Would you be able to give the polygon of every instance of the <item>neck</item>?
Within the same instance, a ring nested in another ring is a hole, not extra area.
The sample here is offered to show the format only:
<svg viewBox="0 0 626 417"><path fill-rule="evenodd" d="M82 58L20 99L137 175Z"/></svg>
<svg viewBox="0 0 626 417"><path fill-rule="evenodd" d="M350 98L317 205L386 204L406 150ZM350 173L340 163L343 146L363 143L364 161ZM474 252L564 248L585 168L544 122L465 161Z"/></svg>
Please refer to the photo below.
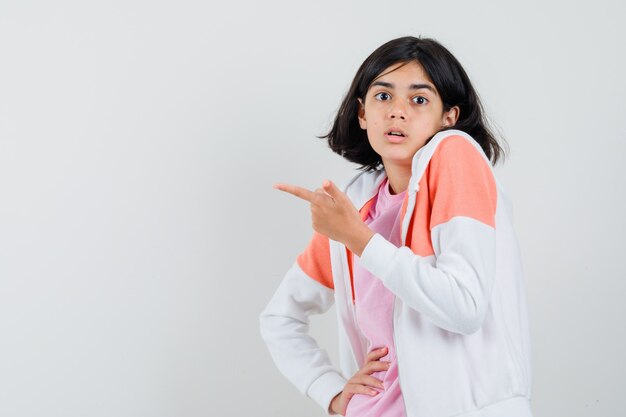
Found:
<svg viewBox="0 0 626 417"><path fill-rule="evenodd" d="M408 187L409 180L411 176L411 166L402 165L398 165L391 163L384 164L384 165L387 176L389 180L391 194L398 194L404 192Z"/></svg>

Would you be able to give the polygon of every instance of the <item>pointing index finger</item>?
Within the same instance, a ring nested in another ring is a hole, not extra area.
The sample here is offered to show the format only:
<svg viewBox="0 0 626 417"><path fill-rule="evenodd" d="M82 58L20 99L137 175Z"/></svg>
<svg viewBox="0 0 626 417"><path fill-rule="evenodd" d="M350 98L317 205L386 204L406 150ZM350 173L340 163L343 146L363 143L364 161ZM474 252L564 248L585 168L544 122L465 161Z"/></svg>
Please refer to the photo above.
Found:
<svg viewBox="0 0 626 417"><path fill-rule="evenodd" d="M277 189L291 194L295 196L305 200L310 203L315 193L305 188L294 185L278 183L273 186Z"/></svg>

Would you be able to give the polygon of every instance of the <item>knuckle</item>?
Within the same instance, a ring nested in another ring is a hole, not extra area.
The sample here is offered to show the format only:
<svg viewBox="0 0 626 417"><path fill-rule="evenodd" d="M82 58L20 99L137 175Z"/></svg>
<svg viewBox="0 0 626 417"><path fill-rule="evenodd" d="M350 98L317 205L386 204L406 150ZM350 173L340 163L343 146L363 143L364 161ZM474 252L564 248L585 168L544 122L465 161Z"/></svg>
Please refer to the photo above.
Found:
<svg viewBox="0 0 626 417"><path fill-rule="evenodd" d="M312 203L315 204L320 204L322 200L321 201L322 197L319 193L315 193L317 194L314 194L311 200Z"/></svg>
<svg viewBox="0 0 626 417"><path fill-rule="evenodd" d="M366 394L371 394L371 388L365 386L361 386L361 393Z"/></svg>

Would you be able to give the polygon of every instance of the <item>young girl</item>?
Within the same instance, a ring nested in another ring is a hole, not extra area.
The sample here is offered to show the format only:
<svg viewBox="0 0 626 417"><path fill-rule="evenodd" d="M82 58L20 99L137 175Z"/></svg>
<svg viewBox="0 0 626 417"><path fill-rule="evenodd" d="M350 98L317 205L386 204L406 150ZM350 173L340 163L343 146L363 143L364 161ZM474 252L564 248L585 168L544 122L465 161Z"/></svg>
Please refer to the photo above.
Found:
<svg viewBox="0 0 626 417"><path fill-rule="evenodd" d="M278 183L274 187L310 202L314 235L308 246L298 257L260 317L261 333L278 368L302 392L320 404L330 414L364 417L530 417L530 344L527 309L520 258L512 223L509 203L490 166L503 152L486 124L480 101L463 68L450 52L433 39L405 37L387 42L371 54L360 67L339 110L330 133L325 136L332 150L361 166L362 171L342 191L328 180L316 191ZM335 301L338 320L341 370L334 368L327 355L308 334L309 315L325 312Z"/></svg>

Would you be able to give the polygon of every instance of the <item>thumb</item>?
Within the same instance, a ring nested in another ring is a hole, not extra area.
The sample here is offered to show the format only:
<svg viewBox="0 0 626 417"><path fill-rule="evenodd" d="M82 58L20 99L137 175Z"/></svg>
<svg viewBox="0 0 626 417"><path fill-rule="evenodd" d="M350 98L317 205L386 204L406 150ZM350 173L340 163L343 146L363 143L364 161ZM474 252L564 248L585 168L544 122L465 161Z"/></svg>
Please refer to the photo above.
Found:
<svg viewBox="0 0 626 417"><path fill-rule="evenodd" d="M325 180L322 185L325 192L327 192L331 197L336 198L341 198L343 195L343 193L333 182L329 180Z"/></svg>

